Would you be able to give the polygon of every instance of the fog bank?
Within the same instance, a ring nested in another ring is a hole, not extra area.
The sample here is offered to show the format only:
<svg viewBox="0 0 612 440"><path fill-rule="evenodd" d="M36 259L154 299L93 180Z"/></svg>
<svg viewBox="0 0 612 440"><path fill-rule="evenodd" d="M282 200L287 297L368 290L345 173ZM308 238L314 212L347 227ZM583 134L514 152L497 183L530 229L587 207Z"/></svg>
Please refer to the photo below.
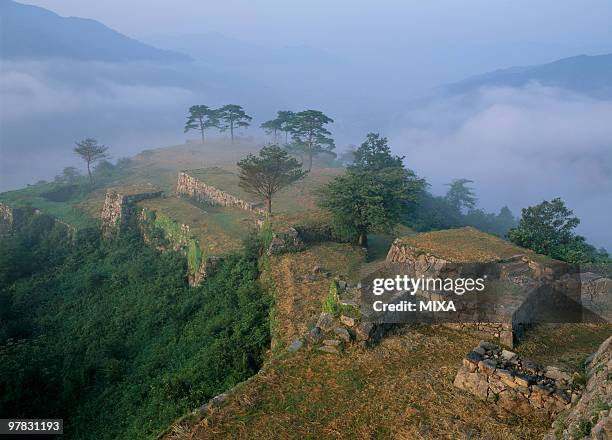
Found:
<svg viewBox="0 0 612 440"><path fill-rule="evenodd" d="M455 178L468 178L474 180L481 206L488 210L497 210L506 203L517 216L521 208L560 196L582 221L578 230L594 244L612 249L612 232L608 226L612 211L612 101L598 100L559 89L532 84L521 88L483 88L472 94L434 99L423 107L409 111L398 120L391 138L396 149L406 156L406 163L428 179L434 192L440 194L446 190L444 184Z"/></svg>

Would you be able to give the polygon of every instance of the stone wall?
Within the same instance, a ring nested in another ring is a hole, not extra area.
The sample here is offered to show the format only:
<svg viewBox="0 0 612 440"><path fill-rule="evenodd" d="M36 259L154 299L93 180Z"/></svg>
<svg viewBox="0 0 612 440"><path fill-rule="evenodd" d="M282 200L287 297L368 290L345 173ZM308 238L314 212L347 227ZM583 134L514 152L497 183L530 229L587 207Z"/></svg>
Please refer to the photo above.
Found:
<svg viewBox="0 0 612 440"><path fill-rule="evenodd" d="M0 202L0 236L11 232L13 225L13 209L6 205Z"/></svg>
<svg viewBox="0 0 612 440"><path fill-rule="evenodd" d="M588 359L586 367L587 377L587 382L581 398L570 410L560 416L553 424L553 429L546 435L545 440L556 440L560 439L567 440L577 438L596 440L604 440L612 438L612 336L601 344L597 352Z"/></svg>
<svg viewBox="0 0 612 440"><path fill-rule="evenodd" d="M32 215L41 214L40 210L30 207L23 207L13 208L0 202L0 236L10 234L13 230L24 222L26 218ZM55 222L62 224L72 230L74 230L74 227L54 217Z"/></svg>
<svg viewBox="0 0 612 440"><path fill-rule="evenodd" d="M218 267L219 263L223 260L222 257L214 256L209 256L204 258L198 270L193 276L191 274L188 279L190 286L195 287L199 286L205 280L207 276L211 275L214 270Z"/></svg>
<svg viewBox="0 0 612 440"><path fill-rule="evenodd" d="M272 232L272 237L267 251L269 255L277 255L289 252L302 250L305 248L305 244L297 230L293 227L289 227L276 232Z"/></svg>
<svg viewBox="0 0 612 440"><path fill-rule="evenodd" d="M307 222L297 223L287 227L283 227L273 231L272 238L267 254L279 254L301 250L310 244L325 242L345 242L338 237L334 235L331 225L324 221L313 221ZM262 221L260 227L265 226Z"/></svg>
<svg viewBox="0 0 612 440"><path fill-rule="evenodd" d="M542 368L536 364L526 359L521 359L516 353L502 349L498 346L489 342L481 341L478 347L466 355L454 381L454 386L466 390L481 399L489 401L515 414L526 415L536 412L552 416L570 407L571 402L577 400L580 394L570 376L554 367Z"/></svg>
<svg viewBox="0 0 612 440"><path fill-rule="evenodd" d="M102 228L105 234L108 234L119 230L121 226L125 223L133 212L134 204L143 200L152 198L161 197L163 191L147 192L126 195L111 189L106 192L105 200L101 214Z"/></svg>
<svg viewBox="0 0 612 440"><path fill-rule="evenodd" d="M177 195L189 197L195 200L207 203L216 206L233 207L257 213L262 215L266 214L265 210L258 207L254 204L241 199L233 195L218 189L201 181L190 175L185 171L178 173L177 187L176 190Z"/></svg>
<svg viewBox="0 0 612 440"><path fill-rule="evenodd" d="M608 322L612 322L612 279L590 272L580 273L581 279L581 299L583 306Z"/></svg>
<svg viewBox="0 0 612 440"><path fill-rule="evenodd" d="M176 222L176 221L165 215L146 208L141 208L137 215L137 224L145 242L156 247L160 251L172 251L179 252L187 257L187 268L188 266L187 278L190 286L195 287L199 286L204 280L217 266L222 259L216 256L208 256L204 255L199 242L192 234L189 225Z"/></svg>
<svg viewBox="0 0 612 440"><path fill-rule="evenodd" d="M498 343L510 347L522 337L525 329L534 322L580 322L584 320L584 309L581 304L580 278L574 267L562 262L551 260L544 263L536 260L526 252L507 258L491 258L487 261L463 263L457 263L408 244L399 239L391 246L386 259L386 268L396 267L395 271L407 271L411 277L418 278L422 277L431 278L486 277L488 285L494 286L502 294L491 302L491 298L475 302L477 312L483 312L476 323L468 314L458 309L457 323L447 324L453 327L479 332L487 339L495 339ZM417 296L428 296L434 299L445 299L437 297L435 292L418 292ZM482 322L483 317L491 321Z"/></svg>

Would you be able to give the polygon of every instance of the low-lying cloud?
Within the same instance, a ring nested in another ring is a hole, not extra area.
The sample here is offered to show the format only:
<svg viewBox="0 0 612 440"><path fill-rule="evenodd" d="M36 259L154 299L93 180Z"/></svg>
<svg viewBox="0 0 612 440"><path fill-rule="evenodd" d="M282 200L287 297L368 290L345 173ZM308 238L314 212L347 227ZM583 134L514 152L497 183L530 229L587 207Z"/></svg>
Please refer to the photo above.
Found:
<svg viewBox="0 0 612 440"><path fill-rule="evenodd" d="M94 137L111 147L110 152L115 157L131 155L151 145L160 146L181 140L185 109L195 101L194 92L184 87L157 83L139 75L148 68L142 64L85 63L65 60L61 61L3 62L0 71L0 147L1 167L0 190L19 187L42 178L47 179L60 172L64 166L78 164L71 150L75 141L87 137Z"/></svg>
<svg viewBox="0 0 612 440"><path fill-rule="evenodd" d="M0 119L4 121L14 121L24 117L38 116L48 114L66 113L88 111L112 111L118 109L125 111L135 111L163 107L170 105L174 106L176 102L189 102L193 95L190 91L177 87L150 86L138 84L121 84L102 78L93 77L90 87L75 88L64 82L59 82L27 72L16 70L0 72L0 98L6 111L0 112Z"/></svg>
<svg viewBox="0 0 612 440"><path fill-rule="evenodd" d="M484 88L466 95L436 98L424 107L409 111L401 120L401 129L397 129L391 137L394 146L406 156L407 164L431 182L434 193L445 192L444 184L455 178L465 177L474 180L481 206L489 210L496 210L507 204L517 216L520 208L561 196L581 219L580 232L596 245L612 249L612 232L609 227L612 208L612 101L599 100L560 89L531 84L521 88Z"/></svg>

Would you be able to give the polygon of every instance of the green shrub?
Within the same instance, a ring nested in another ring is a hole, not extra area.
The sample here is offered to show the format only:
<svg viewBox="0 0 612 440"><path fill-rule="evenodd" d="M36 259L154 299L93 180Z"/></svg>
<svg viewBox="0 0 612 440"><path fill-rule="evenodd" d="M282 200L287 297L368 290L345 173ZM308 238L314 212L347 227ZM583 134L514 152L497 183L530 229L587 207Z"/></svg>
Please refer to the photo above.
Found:
<svg viewBox="0 0 612 440"><path fill-rule="evenodd" d="M338 295L338 287L336 282L332 280L329 290L328 295L324 298L323 303L323 311L330 313L335 316L340 316L340 307Z"/></svg>
<svg viewBox="0 0 612 440"><path fill-rule="evenodd" d="M592 428L592 423L588 420L582 417L578 422L578 424L573 426L570 431L573 438L577 440L581 439L589 435Z"/></svg>
<svg viewBox="0 0 612 440"><path fill-rule="evenodd" d="M343 315L359 319L360 315L358 308L350 305L345 305L340 302L339 291L338 285L336 281L332 281L329 290L328 295L324 298L322 306L323 311L331 314L336 317Z"/></svg>

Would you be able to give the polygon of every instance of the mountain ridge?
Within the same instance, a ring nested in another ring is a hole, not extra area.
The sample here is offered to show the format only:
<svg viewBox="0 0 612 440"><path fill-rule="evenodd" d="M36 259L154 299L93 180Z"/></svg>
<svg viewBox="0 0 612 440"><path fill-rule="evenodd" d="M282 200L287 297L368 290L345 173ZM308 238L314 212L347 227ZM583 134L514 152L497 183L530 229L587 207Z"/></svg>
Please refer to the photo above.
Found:
<svg viewBox="0 0 612 440"><path fill-rule="evenodd" d="M442 87L444 91L452 93L460 93L470 91L485 86L508 86L512 87L523 86L531 82L536 82L545 86L558 87L593 95L598 95L608 97L612 96L612 53L597 55L587 55L583 54L564 58L547 63L530 66L516 66L504 69L500 69L469 77L463 80L448 84Z"/></svg>
<svg viewBox="0 0 612 440"><path fill-rule="evenodd" d="M178 52L159 49L122 34L93 19L74 17L63 17L45 8L18 3L11 0L0 0L0 56L4 59L22 60L27 59L70 59L91 61L92 60L119 62L133 60L148 60L170 62L180 62L191 61L191 57Z"/></svg>

